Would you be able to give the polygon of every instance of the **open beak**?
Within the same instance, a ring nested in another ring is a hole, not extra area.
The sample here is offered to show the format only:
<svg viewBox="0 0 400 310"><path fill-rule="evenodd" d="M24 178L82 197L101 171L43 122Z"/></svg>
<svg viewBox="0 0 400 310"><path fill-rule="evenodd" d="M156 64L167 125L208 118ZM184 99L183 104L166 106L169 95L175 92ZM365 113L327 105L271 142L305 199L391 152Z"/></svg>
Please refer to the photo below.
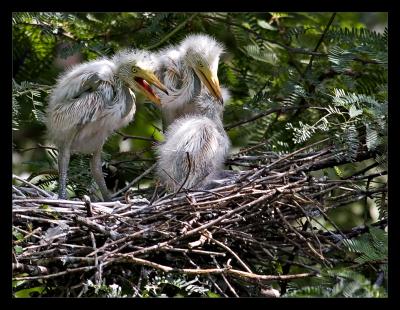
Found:
<svg viewBox="0 0 400 310"><path fill-rule="evenodd" d="M212 71L208 68L206 68L202 67L204 68L196 68L194 69L197 75L202 82L209 90L218 100L222 105L223 103L223 98L222 96L218 78L216 74L212 73Z"/></svg>
<svg viewBox="0 0 400 310"><path fill-rule="evenodd" d="M168 95L168 92L166 88L159 80L155 75L154 73L150 71L142 70L139 75L134 78L136 83L137 83L144 94L148 99L157 104L161 105L161 103L160 99L154 92L150 85L153 85Z"/></svg>

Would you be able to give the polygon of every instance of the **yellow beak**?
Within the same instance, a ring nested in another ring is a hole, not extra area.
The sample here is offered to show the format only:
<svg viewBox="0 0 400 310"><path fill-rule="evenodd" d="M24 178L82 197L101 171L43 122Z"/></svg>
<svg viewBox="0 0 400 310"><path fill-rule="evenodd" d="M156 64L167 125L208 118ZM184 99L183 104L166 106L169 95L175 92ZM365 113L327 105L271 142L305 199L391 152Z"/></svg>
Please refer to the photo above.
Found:
<svg viewBox="0 0 400 310"><path fill-rule="evenodd" d="M155 86L165 93L168 94L168 92L166 88L159 80L153 72L145 70L141 70L141 71L137 73L135 79L136 83L140 88L146 97L153 102L157 104L161 105L161 102L159 97L155 94L150 86L150 84Z"/></svg>
<svg viewBox="0 0 400 310"><path fill-rule="evenodd" d="M142 78L144 79L151 84L152 84L168 95L168 92L166 88L159 80L153 72L143 70L142 73Z"/></svg>
<svg viewBox="0 0 400 310"><path fill-rule="evenodd" d="M197 75L202 82L214 96L218 99L221 104L223 104L223 100L220 87L218 78L216 74L212 73L212 72L209 68L203 67L198 67L194 69L194 70Z"/></svg>

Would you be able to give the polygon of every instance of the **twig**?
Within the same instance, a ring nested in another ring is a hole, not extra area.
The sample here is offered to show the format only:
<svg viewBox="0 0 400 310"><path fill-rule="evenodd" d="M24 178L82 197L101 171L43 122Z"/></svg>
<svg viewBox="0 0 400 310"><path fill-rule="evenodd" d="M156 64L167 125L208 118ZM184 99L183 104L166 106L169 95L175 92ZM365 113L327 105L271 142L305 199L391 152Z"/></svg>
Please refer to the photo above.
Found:
<svg viewBox="0 0 400 310"><path fill-rule="evenodd" d="M152 45L147 47L146 49L151 50L156 48L160 46L179 31L189 22L195 17L200 14L198 13L194 13L196 14L193 14L183 22L177 26L169 33L156 43Z"/></svg>
<svg viewBox="0 0 400 310"><path fill-rule="evenodd" d="M86 195L84 195L83 198L85 204L87 215L87 217L92 217L93 215L92 208L91 204L90 197Z"/></svg>
<svg viewBox="0 0 400 310"><path fill-rule="evenodd" d="M43 275L47 275L49 272L48 268L38 265L30 265L19 263L14 263L13 262L12 267L13 272L21 273L26 272L30 274L42 276Z"/></svg>
<svg viewBox="0 0 400 310"><path fill-rule="evenodd" d="M124 192L124 191L128 189L134 184L141 180L142 178L148 174L155 168L157 164L153 164L152 166L145 171L139 176L136 178L123 188L117 192L110 196L113 198L116 197L120 194Z"/></svg>
<svg viewBox="0 0 400 310"><path fill-rule="evenodd" d="M223 274L230 275L246 279L246 278L255 279L262 281L290 280L303 278L315 276L317 273L304 273L288 275L263 275L246 272L230 268L218 268L202 269L198 269L176 268L163 265L139 258L136 257L131 254L116 254L112 256L115 259L106 263L108 264L118 262L127 262L146 266L150 267L166 272L171 272L182 273L190 275L200 275Z"/></svg>
<svg viewBox="0 0 400 310"><path fill-rule="evenodd" d="M267 281L290 281L299 277L316 275L324 265L331 266L350 261L328 255L333 250L341 250L338 246L343 238L350 238L366 232L368 228L360 227L347 231L340 231L331 218L324 217L328 210L346 203L387 192L386 184L366 190L355 187L366 178L375 178L387 172L380 169L366 176L360 174L346 180L310 177L309 171L347 162L337 161L335 151L330 145L313 151L313 144L289 154L280 155L259 150L254 154L231 160L241 163L255 164L255 169L238 173L239 178L246 175L247 180L241 183L235 182L208 190L186 190L186 195L165 194L150 205L146 199L154 193L152 188L139 192L148 195L123 204L119 201L108 203L97 203L80 201L50 199L33 188L22 185L13 185L13 227L24 236L15 236L13 242L23 248L13 250L13 263L29 264L46 268L50 274L37 274L34 269L27 269L28 276L23 278L16 272L17 279L38 280L51 280L53 287L71 285L66 289L61 288L58 294L62 296L85 296L83 281L114 283L121 285L121 281L142 268L143 274L148 267L155 271L175 272L204 279L220 275L222 281L228 281L226 289L212 285L220 295L240 296L247 295L241 286L243 281L258 286L257 291L264 289ZM295 265L311 273L287 276L289 269L280 276L259 274L256 268L258 264L271 269L270 261L278 258L286 266ZM374 157L364 146L358 155L356 160ZM20 199L17 190L24 194L39 196L33 199ZM328 224L338 229L332 232L320 221L323 217ZM388 223L385 218L376 225L385 229ZM134 283L130 283L134 295L138 296ZM226 257L228 261L223 267L220 257ZM292 246L296 249L296 257L290 255ZM192 249L187 247L197 244L203 247ZM324 262L316 253L325 256ZM230 261L236 260L234 266L230 266ZM215 267L214 259L220 264ZM327 139L317 143L325 143Z"/></svg>
<svg viewBox="0 0 400 310"><path fill-rule="evenodd" d="M116 133L121 136L125 139L130 139L141 140L153 142L157 142L157 140L152 136L151 138L147 137L139 136L127 135L123 133L117 131Z"/></svg>
<svg viewBox="0 0 400 310"><path fill-rule="evenodd" d="M95 231L97 231L104 235L108 236L113 240L119 239L120 238L120 234L116 232L110 230L105 227L90 220L77 215L76 214L75 219L76 221L81 224Z"/></svg>
<svg viewBox="0 0 400 310"><path fill-rule="evenodd" d="M230 290L234 295L235 297L239 297L239 296L235 290L226 277L223 273L221 275L224 281L227 285ZM221 268L216 259L214 258L216 257L212 257L212 258L214 262L217 267L217 268Z"/></svg>
<svg viewBox="0 0 400 310"><path fill-rule="evenodd" d="M100 251L105 251L106 248L111 247L123 242L128 242L126 241L132 240L141 236L145 233L151 230L151 228L147 228L142 230L141 230L129 235L104 245L103 246L88 254L87 256L91 256L94 255Z"/></svg>
<svg viewBox="0 0 400 310"><path fill-rule="evenodd" d="M28 151L39 149L45 149L58 150L57 148L48 146L41 145L39 142L37 145L37 147L33 147L24 149L18 149L18 151L22 153Z"/></svg>
<svg viewBox="0 0 400 310"><path fill-rule="evenodd" d="M263 173L268 169L269 169L279 163L292 157L297 154L302 152L307 149L315 146L325 142L329 140L329 138L327 138L322 140L311 144L297 150L289 154L282 157L268 165L264 166L263 168L259 170L251 176L253 181L255 178L255 177ZM249 176L246 175L242 177L241 176L240 180L243 180ZM252 181L250 181L243 186L245 186L249 185Z"/></svg>
<svg viewBox="0 0 400 310"><path fill-rule="evenodd" d="M211 276L208 276L209 279L213 284L219 293L223 295L225 297L230 297L222 291L222 290L214 280Z"/></svg>
<svg viewBox="0 0 400 310"><path fill-rule="evenodd" d="M335 11L331 16L329 21L322 34L313 52L317 52L318 49L322 43L326 34L330 27L337 13ZM315 55L312 55L308 64L303 74L303 76L305 76L311 68Z"/></svg>
<svg viewBox="0 0 400 310"><path fill-rule="evenodd" d="M277 112L280 113L285 113L286 111L299 109L301 107L297 106L289 106L285 107L282 107L272 108L264 112L258 114L246 120L241 121L233 124L228 125L223 128L226 130L231 130L231 129L250 122L254 121L258 119L269 115ZM308 107L306 106L301 106L304 107Z"/></svg>
<svg viewBox="0 0 400 310"><path fill-rule="evenodd" d="M24 242L26 239L32 236L38 239L41 239L41 237L35 234L38 232L41 232L42 228L40 227L39 227L35 229L31 232L26 231L16 226L13 226L13 229L15 229L26 234L23 238L15 241L13 242L16 244Z"/></svg>
<svg viewBox="0 0 400 310"><path fill-rule="evenodd" d="M218 245L226 250L235 257L240 264L245 268L247 272L252 273L253 273L249 267L244 263L236 253L227 246L221 242L209 236L208 237L211 241L212 242Z"/></svg>
<svg viewBox="0 0 400 310"><path fill-rule="evenodd" d="M377 162L375 162L371 164L355 173L344 178L346 181L346 179L350 179L358 175L363 174L371 169L372 169L378 166L380 164Z"/></svg>
<svg viewBox="0 0 400 310"><path fill-rule="evenodd" d="M148 252L162 248L167 245L175 241L180 240L187 237L199 232L200 231L212 226L220 222L224 219L230 217L232 214L237 213L251 206L259 203L271 197L275 192L265 195L247 204L233 210L208 223L203 225L188 232L181 236L176 237L167 241L133 252L132 255L142 254Z"/></svg>
<svg viewBox="0 0 400 310"><path fill-rule="evenodd" d="M18 180L26 184L35 189L39 192L47 197L52 197L52 195L38 187L27 181L16 175L13 175L13 178Z"/></svg>
<svg viewBox="0 0 400 310"><path fill-rule="evenodd" d="M53 199L35 198L31 198L27 199L15 199L14 198L13 203L29 203L29 202L41 204L51 204L58 205L63 204L79 206L84 206L84 202L80 201L76 201L59 199Z"/></svg>
<svg viewBox="0 0 400 310"><path fill-rule="evenodd" d="M94 265L97 269L97 270L95 274L95 283L96 285L100 285L102 283L101 278L102 278L101 273L101 268L99 264L98 258L96 252L94 259ZM93 232L90 232L90 236L92 243L93 250L95 251L97 250L96 241Z"/></svg>
<svg viewBox="0 0 400 310"><path fill-rule="evenodd" d="M67 269L64 271L52 274L46 275L35 276L25 277L14 277L13 280L16 281L20 281L24 280L28 281L35 280L40 280L54 278L62 276L73 273L80 272L85 272L90 271L97 268L96 266L87 266L85 267L81 267L77 268Z"/></svg>

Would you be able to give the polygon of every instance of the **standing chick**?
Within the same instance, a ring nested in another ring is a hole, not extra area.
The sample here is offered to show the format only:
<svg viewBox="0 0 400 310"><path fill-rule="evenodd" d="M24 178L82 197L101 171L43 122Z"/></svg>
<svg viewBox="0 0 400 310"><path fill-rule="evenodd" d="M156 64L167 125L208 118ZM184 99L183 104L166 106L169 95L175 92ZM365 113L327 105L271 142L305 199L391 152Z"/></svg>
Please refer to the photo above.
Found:
<svg viewBox="0 0 400 310"><path fill-rule="evenodd" d="M101 153L104 142L114 131L125 126L133 119L136 109L135 103L136 99L133 91L142 92L148 99L160 105L160 100L149 84L154 85L163 91L167 90L154 74L157 63L150 53L139 50L128 50L117 53L113 58L104 58L88 62L75 66L61 76L52 92L47 110L47 129L49 138L55 143L59 150L58 160L59 174L59 198L66 199L66 193L67 171L71 154L76 152L89 154L93 154L91 161L91 171L94 179L98 185L104 200L111 200L101 169Z"/></svg>

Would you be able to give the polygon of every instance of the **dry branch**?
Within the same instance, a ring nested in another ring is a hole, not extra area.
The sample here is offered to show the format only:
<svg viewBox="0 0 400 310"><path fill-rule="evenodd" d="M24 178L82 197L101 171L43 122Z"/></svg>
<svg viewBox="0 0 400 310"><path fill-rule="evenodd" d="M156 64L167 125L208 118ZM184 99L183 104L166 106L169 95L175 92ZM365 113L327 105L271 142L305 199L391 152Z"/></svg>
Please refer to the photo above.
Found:
<svg viewBox="0 0 400 310"><path fill-rule="evenodd" d="M150 197L136 198L134 189L129 194L133 199L110 202L93 202L87 197L77 200L64 200L52 199L53 195L15 176L15 180L22 183L13 185L13 229L15 233L13 269L14 279L30 281L42 280L51 281L48 287L57 287L69 282L68 294L83 295L82 288L89 279L98 284L103 282L113 284L116 276L127 280L125 274L133 272L131 283L139 297L143 274L149 270L203 277L223 296L243 296L237 281L244 281L265 290L265 282L288 281L315 276L318 272L318 264L334 265L336 261L327 254L341 249L341 241L364 231L362 227L343 233L329 215L329 211L367 197L377 197L387 192L387 185L361 190L359 185L366 181L361 172L342 179L314 178L309 173L313 171L346 163L346 159L331 146L322 146L329 142L325 140L285 155L256 151L256 155L248 156L244 150L229 160L230 165L240 167L245 164L252 168L238 172L236 177L213 189L198 191L186 189L182 192L169 194L156 198L152 189ZM286 275L268 274L261 266L268 267L273 261L296 266L307 272ZM359 151L358 160L371 159L374 155L364 150ZM323 219L336 230L329 230L320 223ZM386 172L370 174L368 180L379 177Z"/></svg>

